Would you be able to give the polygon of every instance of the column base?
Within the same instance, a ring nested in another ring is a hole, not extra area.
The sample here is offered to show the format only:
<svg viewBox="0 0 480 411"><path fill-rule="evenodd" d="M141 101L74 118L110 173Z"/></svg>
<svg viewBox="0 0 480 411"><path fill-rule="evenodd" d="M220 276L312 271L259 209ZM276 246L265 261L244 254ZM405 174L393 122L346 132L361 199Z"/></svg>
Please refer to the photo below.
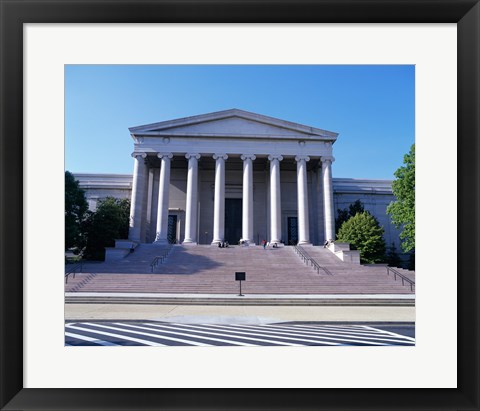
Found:
<svg viewBox="0 0 480 411"><path fill-rule="evenodd" d="M297 245L304 246L312 246L312 243L308 241L299 241Z"/></svg>
<svg viewBox="0 0 480 411"><path fill-rule="evenodd" d="M168 240L166 239L158 239L154 241L153 244L160 245L165 245L169 244Z"/></svg>
<svg viewBox="0 0 480 411"><path fill-rule="evenodd" d="M212 245L217 245L225 241L223 240L213 240L211 244Z"/></svg>
<svg viewBox="0 0 480 411"><path fill-rule="evenodd" d="M198 244L196 241L190 240L185 239L182 244L183 245L187 245L194 246Z"/></svg>
<svg viewBox="0 0 480 411"><path fill-rule="evenodd" d="M249 240L247 240L241 239L238 245L243 246L256 246L256 245L253 241ZM243 243L243 244L241 243L242 241Z"/></svg>
<svg viewBox="0 0 480 411"><path fill-rule="evenodd" d="M273 247L274 244L276 244L276 245L275 249L276 248L284 247L285 245L284 243L273 241L272 241L268 243L269 247Z"/></svg>

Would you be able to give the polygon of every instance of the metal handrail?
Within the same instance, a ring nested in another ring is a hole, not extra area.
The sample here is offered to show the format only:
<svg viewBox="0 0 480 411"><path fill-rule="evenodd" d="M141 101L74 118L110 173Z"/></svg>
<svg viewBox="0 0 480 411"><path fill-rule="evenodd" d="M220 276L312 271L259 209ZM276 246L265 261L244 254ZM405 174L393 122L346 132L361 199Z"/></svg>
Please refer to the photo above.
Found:
<svg viewBox="0 0 480 411"><path fill-rule="evenodd" d="M159 263L159 261L162 265L164 261L172 250L173 246L174 245L170 244L161 256L156 256L152 261L150 265L151 265L151 272L153 273L155 267L157 267Z"/></svg>
<svg viewBox="0 0 480 411"><path fill-rule="evenodd" d="M396 270L392 268L387 266L387 274L388 276L390 271L392 271L394 274L394 280L396 281L397 274L402 280L402 285L405 285L405 281L410 284L411 291L413 291L413 287L415 287L415 282L411 280Z"/></svg>
<svg viewBox="0 0 480 411"><path fill-rule="evenodd" d="M328 269L322 266L316 261L311 257L309 255L303 248L295 244L294 248L295 250L302 259L306 265L307 264L310 263L312 267L316 268L318 275L320 270L321 269L328 275L333 275Z"/></svg>
<svg viewBox="0 0 480 411"><path fill-rule="evenodd" d="M70 274L73 274L73 278L75 278L76 271L79 267L79 272L82 272L83 268L83 260L80 260L80 262L76 263L72 268L65 273L65 284L69 283L68 282L68 278Z"/></svg>

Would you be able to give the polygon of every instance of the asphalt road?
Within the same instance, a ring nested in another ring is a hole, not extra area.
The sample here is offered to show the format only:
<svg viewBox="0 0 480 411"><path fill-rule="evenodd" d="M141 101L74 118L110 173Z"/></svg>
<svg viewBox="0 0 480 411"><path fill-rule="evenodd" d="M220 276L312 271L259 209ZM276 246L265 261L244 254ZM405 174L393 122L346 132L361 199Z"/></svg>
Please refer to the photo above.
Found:
<svg viewBox="0 0 480 411"><path fill-rule="evenodd" d="M415 346L415 323L362 323L290 322L263 324L215 324L163 322L162 321L68 321L65 325L65 346L72 346L250 346L343 346L347 345L360 346Z"/></svg>

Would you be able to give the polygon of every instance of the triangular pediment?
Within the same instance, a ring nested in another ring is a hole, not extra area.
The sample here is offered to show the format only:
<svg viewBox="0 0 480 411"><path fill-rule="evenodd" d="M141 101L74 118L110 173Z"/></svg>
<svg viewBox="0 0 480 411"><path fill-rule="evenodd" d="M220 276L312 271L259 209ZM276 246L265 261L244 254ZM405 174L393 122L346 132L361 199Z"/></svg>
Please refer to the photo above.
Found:
<svg viewBox="0 0 480 411"><path fill-rule="evenodd" d="M130 128L130 132L135 136L158 136L209 137L242 137L265 138L269 137L276 138L306 138L332 140L336 140L337 134L332 132L257 114L235 109L173 120L142 126Z"/></svg>

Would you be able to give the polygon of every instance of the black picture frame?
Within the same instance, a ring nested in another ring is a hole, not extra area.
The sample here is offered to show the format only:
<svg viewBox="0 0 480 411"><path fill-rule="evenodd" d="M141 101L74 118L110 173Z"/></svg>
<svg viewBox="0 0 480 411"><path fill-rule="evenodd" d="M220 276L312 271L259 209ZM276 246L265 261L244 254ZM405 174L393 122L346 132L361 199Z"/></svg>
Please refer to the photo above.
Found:
<svg viewBox="0 0 480 411"><path fill-rule="evenodd" d="M405 410L479 410L479 404L479 264L479 207L480 39L480 0L263 0L252 2L233 0L140 0L136 1L82 0L0 0L1 33L0 38L1 73L0 200L0 290L1 294L0 331L0 404L1 410L141 410L284 410L337 410ZM457 239L458 273L458 389L242 389L23 389L23 80L23 23L151 23L157 22L207 23L319 23L457 23L458 38L458 233L451 233L447 241Z"/></svg>

